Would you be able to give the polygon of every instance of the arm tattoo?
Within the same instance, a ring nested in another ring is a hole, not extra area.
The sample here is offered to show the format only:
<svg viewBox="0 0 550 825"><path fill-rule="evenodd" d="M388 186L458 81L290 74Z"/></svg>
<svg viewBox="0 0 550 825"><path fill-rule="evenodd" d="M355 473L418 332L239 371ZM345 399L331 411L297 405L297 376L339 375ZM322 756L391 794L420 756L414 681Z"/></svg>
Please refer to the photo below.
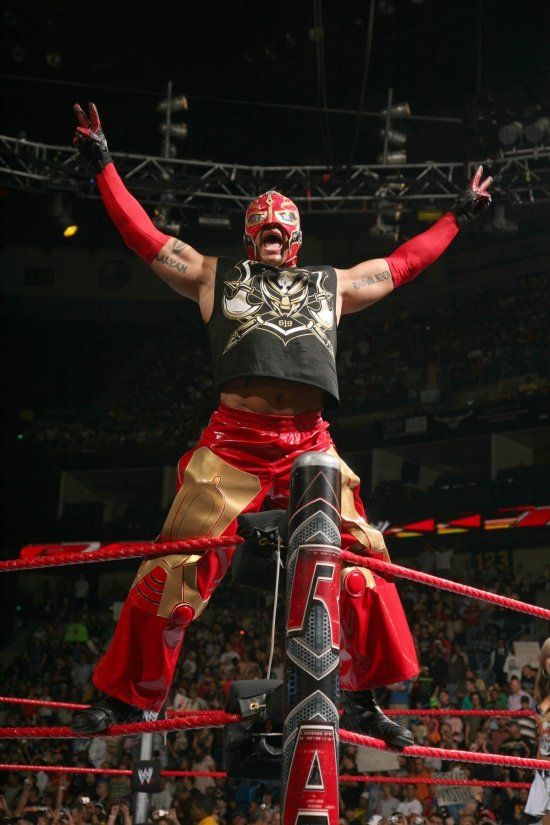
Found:
<svg viewBox="0 0 550 825"><path fill-rule="evenodd" d="M155 256L155 260L162 264L183 274L188 270L188 266L174 258L169 255L159 253Z"/></svg>
<svg viewBox="0 0 550 825"><path fill-rule="evenodd" d="M184 243L178 240L175 240L173 246L172 251L174 254L178 254L182 252L187 248L187 244Z"/></svg>
<svg viewBox="0 0 550 825"><path fill-rule="evenodd" d="M391 278L390 270L386 270L380 273L375 273L374 275L363 278L352 282L355 289L359 289L365 286L369 286L381 282L386 281Z"/></svg>

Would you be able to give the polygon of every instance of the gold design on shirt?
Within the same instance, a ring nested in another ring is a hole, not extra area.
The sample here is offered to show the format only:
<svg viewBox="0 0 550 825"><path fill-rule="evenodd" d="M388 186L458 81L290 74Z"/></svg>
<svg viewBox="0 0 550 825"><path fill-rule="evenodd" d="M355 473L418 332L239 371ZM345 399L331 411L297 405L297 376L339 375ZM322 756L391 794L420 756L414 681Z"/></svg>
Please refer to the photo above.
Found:
<svg viewBox="0 0 550 825"><path fill-rule="evenodd" d="M334 295L325 285L328 273L323 270L308 270L296 268L286 270L270 268L261 263L247 260L236 264L237 278L225 282L222 303L224 316L241 324L231 333L222 354L236 346L245 336L256 330L264 331L278 338L286 347L290 341L303 336L314 336L335 357L334 348L327 334L335 326L335 307Z"/></svg>

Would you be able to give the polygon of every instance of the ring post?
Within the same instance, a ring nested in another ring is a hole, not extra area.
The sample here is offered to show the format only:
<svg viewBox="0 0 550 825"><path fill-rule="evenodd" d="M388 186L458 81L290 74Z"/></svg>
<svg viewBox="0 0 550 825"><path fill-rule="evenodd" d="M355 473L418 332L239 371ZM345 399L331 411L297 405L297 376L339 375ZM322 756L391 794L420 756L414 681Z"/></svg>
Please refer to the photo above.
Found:
<svg viewBox="0 0 550 825"><path fill-rule="evenodd" d="M339 613L341 521L340 514L341 471L338 459L325 453L308 452L297 458L293 465L290 487L285 656L283 749L282 772L283 825L339 825L338 769L340 617Z"/></svg>

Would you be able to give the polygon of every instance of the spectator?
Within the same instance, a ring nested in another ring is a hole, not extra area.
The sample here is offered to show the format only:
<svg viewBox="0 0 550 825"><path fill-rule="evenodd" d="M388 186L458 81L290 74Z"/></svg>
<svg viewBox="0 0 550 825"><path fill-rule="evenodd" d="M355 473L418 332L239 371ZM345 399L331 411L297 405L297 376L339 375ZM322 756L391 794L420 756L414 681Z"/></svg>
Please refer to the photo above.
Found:
<svg viewBox="0 0 550 825"><path fill-rule="evenodd" d="M532 711L529 716L517 718L518 724L520 728L521 734L524 739L529 742L533 751L535 747L537 735L535 718ZM520 709L525 712L529 712L531 703L529 696L522 696Z"/></svg>
<svg viewBox="0 0 550 825"><path fill-rule="evenodd" d="M536 670L530 664L526 664L522 669L520 679L521 689L530 695L533 695L535 686ZM528 594L526 598L529 598Z"/></svg>
<svg viewBox="0 0 550 825"><path fill-rule="evenodd" d="M510 691L507 704L509 710L520 710L522 697L526 697L530 702L530 697L521 687L520 679L516 676L512 676L509 683L510 687Z"/></svg>
<svg viewBox="0 0 550 825"><path fill-rule="evenodd" d="M436 575L446 578L449 578L451 572L452 562L454 554L454 549L450 548L445 549L439 549L435 550L435 567Z"/></svg>
<svg viewBox="0 0 550 825"><path fill-rule="evenodd" d="M384 818L387 818L393 814L398 810L399 800L392 792L392 786L388 783L384 783L381 788L381 796L376 807L376 813L380 815Z"/></svg>
<svg viewBox="0 0 550 825"><path fill-rule="evenodd" d="M425 782L420 782L419 779L430 779L432 775L431 771L426 766L426 760L423 758L417 757L412 760L409 776L416 778L417 783L414 787L416 796L423 804L430 796L430 792L429 785ZM413 814L415 811L411 811Z"/></svg>
<svg viewBox="0 0 550 825"><path fill-rule="evenodd" d="M74 592L77 602L86 602L88 598L90 585L88 580L82 572L74 582Z"/></svg>
<svg viewBox="0 0 550 825"><path fill-rule="evenodd" d="M169 809L172 807L173 793L172 785L167 781L166 777L162 777L160 781L160 790L152 794L150 800L151 807L154 809Z"/></svg>
<svg viewBox="0 0 550 825"><path fill-rule="evenodd" d="M529 758L534 754L534 749L529 741L522 735L520 726L516 721L512 721L507 725L508 731L508 737L500 743L499 753L509 755Z"/></svg>
<svg viewBox="0 0 550 825"><path fill-rule="evenodd" d="M190 809L190 814L191 822L195 825L218 825L217 820L213 817L214 807L214 800L205 795L200 793L192 798Z"/></svg>
<svg viewBox="0 0 550 825"><path fill-rule="evenodd" d="M404 800L400 802L396 810L397 813L401 813L407 816L414 814L421 815L423 812L423 806L417 795L417 786L413 784L405 785L405 793Z"/></svg>
<svg viewBox="0 0 550 825"><path fill-rule="evenodd" d="M494 684L489 689L489 699L486 705L487 709L497 709L502 710L508 707L506 694L501 690L499 684Z"/></svg>

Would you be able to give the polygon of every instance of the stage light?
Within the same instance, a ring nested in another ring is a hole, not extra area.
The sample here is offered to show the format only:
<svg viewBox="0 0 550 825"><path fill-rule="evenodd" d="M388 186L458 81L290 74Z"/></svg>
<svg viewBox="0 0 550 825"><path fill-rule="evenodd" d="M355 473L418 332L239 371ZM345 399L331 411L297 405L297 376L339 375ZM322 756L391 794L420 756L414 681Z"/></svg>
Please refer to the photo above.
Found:
<svg viewBox="0 0 550 825"><path fill-rule="evenodd" d="M171 124L167 127L166 123L161 123L159 126L159 130L162 134L166 134L168 131L170 136L179 139L183 139L187 138L188 134L188 127L186 123Z"/></svg>
<svg viewBox="0 0 550 825"><path fill-rule="evenodd" d="M177 152L176 145L172 142L172 138L177 141L186 139L188 136L188 125L184 122L173 122L172 118L175 113L182 112L187 112L189 108L187 97L183 94L177 95L172 95L172 80L167 83L167 97L157 105L157 111L164 116L164 121L159 124L159 132L164 135L162 153L165 158L177 158Z"/></svg>
<svg viewBox="0 0 550 825"><path fill-rule="evenodd" d="M407 162L407 156L406 151L389 151L385 156L384 153L380 153L377 157L377 162L380 164L403 164Z"/></svg>
<svg viewBox="0 0 550 825"><path fill-rule="evenodd" d="M387 138L390 143L397 147L402 147L406 145L407 139L407 135L404 133L390 128L387 132ZM386 131L382 128L379 133L383 140L386 135Z"/></svg>
<svg viewBox="0 0 550 825"><path fill-rule="evenodd" d="M411 115L411 111L408 102L393 103L393 88L388 89L387 106L381 113L384 119L384 125L379 133L383 143L383 149L377 158L378 163L383 164L392 164L399 165L407 162L407 154L403 147L407 144L407 134L394 128L392 122L392 118L405 118Z"/></svg>
<svg viewBox="0 0 550 825"><path fill-rule="evenodd" d="M489 233L516 234L518 231L518 226L517 222L508 219L506 213L506 203L498 203L493 206L492 220L485 224L483 227L484 232Z"/></svg>
<svg viewBox="0 0 550 825"><path fill-rule="evenodd" d="M498 135L500 142L505 146L512 146L521 139L523 132L523 125L518 121L514 121L503 125L499 128Z"/></svg>
<svg viewBox="0 0 550 825"><path fill-rule="evenodd" d="M399 225L395 224L389 224L385 223L382 214L378 213L376 221L369 229L369 234L373 237L389 237L396 241L399 236Z"/></svg>
<svg viewBox="0 0 550 825"><path fill-rule="evenodd" d="M166 113L170 103L170 112L187 111L189 108L187 99L185 95L180 95L172 98L161 101L157 107L157 111L161 113Z"/></svg>
<svg viewBox="0 0 550 825"><path fill-rule="evenodd" d="M524 130L524 134L526 139L529 143L536 144L542 141L546 136L550 134L550 118L546 117L540 117L534 122L526 126Z"/></svg>
<svg viewBox="0 0 550 825"><path fill-rule="evenodd" d="M402 213L403 208L402 204L396 203L392 203L388 201L386 202L381 202L379 209L379 215L381 215L383 219L385 219L396 222L400 220Z"/></svg>
<svg viewBox="0 0 550 825"><path fill-rule="evenodd" d="M388 115L395 118L408 117L411 115L411 111L410 106L407 102L401 102L403 103L393 104L383 111L383 115Z"/></svg>
<svg viewBox="0 0 550 825"><path fill-rule="evenodd" d="M440 209L436 207L426 207L426 208L418 210L417 215L417 220L420 222L434 222L438 220L443 216L444 212Z"/></svg>
<svg viewBox="0 0 550 825"><path fill-rule="evenodd" d="M74 236L78 231L78 225L74 219L70 200L64 193L58 192L53 195L48 208L49 213L53 218L61 230L63 237L70 238Z"/></svg>

